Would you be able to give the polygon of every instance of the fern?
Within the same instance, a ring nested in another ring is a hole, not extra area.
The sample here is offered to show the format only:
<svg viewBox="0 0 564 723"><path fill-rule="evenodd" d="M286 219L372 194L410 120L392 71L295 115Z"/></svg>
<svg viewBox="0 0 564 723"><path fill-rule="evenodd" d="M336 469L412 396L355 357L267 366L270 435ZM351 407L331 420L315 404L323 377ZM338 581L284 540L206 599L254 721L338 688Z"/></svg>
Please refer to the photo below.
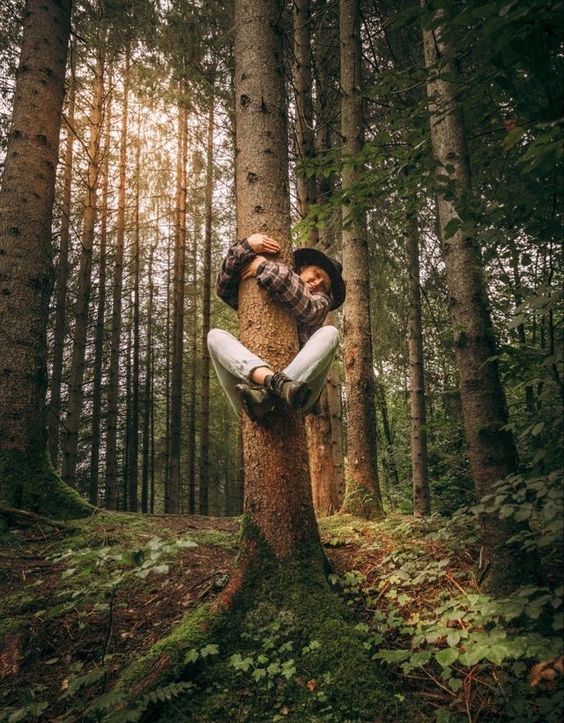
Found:
<svg viewBox="0 0 564 723"><path fill-rule="evenodd" d="M133 707L115 712L105 719L108 723L135 723L140 720L144 712L152 705L168 702L193 688L194 684L190 682L182 682L178 683L173 683L156 689L144 695Z"/></svg>

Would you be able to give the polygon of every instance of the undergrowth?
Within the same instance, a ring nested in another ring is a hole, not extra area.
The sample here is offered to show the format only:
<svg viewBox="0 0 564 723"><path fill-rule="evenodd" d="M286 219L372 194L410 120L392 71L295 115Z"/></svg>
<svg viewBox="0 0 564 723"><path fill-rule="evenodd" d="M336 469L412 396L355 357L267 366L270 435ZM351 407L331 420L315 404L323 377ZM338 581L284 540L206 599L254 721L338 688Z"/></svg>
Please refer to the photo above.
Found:
<svg viewBox="0 0 564 723"><path fill-rule="evenodd" d="M562 712L562 587L553 574L547 586L524 586L509 597L495 598L482 592L474 574L479 556L478 509L466 509L447 521L437 516L424 519L393 515L382 521L369 522L343 514L320 521L323 542L336 568L329 578L332 593L322 576L298 563L288 568L273 565L236 609L216 616L206 605L198 605L115 681L119 656L105 644L98 657L69 660L58 703L67 712L57 719L69 723L74 720L119 722L144 720L209 722L223 720L334 722L379 721L523 721L534 723L560 721ZM5 621L14 625L44 624L75 612L86 627L93 612L112 620L120 591L139 580L161 593L175 558L182 550L202 544L233 547L234 535L213 530L193 530L176 537L164 528L158 533L139 516L103 515L82 525L74 537L55 540L47 554L61 572L57 590L49 601L41 594L41 578L1 603ZM549 546L551 570L557 570L559 557L552 488L534 480L537 488L522 491L518 478L500 485L496 494L481 504L503 507L503 515L520 512L512 497L521 493L537 507L535 494L551 504L538 514L535 536L527 534L522 543ZM51 702L46 686L39 683L10 697L11 704L0 709L0 721L48 720ZM173 647L180 656L171 677L158 678L153 686L135 693L135 679L144 665L149 672ZM42 662L55 667L56 657Z"/></svg>

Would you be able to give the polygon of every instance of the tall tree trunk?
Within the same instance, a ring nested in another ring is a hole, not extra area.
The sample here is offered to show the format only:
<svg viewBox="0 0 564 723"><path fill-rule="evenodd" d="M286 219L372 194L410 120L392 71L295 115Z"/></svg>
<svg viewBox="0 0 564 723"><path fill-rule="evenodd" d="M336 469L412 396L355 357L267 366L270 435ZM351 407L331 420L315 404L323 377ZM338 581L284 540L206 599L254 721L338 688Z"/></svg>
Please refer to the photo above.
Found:
<svg viewBox="0 0 564 723"><path fill-rule="evenodd" d="M213 169L214 95L212 91L208 116L207 143L206 178L205 201L203 285L202 340L202 355L200 425L200 453L199 457L200 481L200 490L209 488L209 395L210 373L210 359L207 344L207 336L210 329L211 299L211 258L212 236Z"/></svg>
<svg viewBox="0 0 564 723"><path fill-rule="evenodd" d="M130 473L131 465L132 433L132 356L133 346L132 342L133 318L133 295L131 289L128 294L128 317L126 325L127 342L126 346L125 395L125 405L126 409L124 437L124 461L122 469L122 483L123 504L118 504L118 509L128 510L130 501L130 491L131 477Z"/></svg>
<svg viewBox="0 0 564 723"><path fill-rule="evenodd" d="M385 490L386 499L391 509L393 497L389 488L393 487L396 491L399 486L399 477L390 422L386 397L386 391L382 381L383 371L379 365L378 372L378 377L375 382L376 394L376 402L382 426L383 437L385 444L385 472L387 479Z"/></svg>
<svg viewBox="0 0 564 723"><path fill-rule="evenodd" d="M118 471L117 448L117 437L119 385L120 349L121 339L124 254L127 149L128 134L127 130L128 114L129 70L130 61L129 48L126 48L123 82L123 94L120 139L120 149L118 195L118 208L116 226L116 240L112 308L112 323L107 413L106 460L106 489L105 498L106 508L117 509L117 479Z"/></svg>
<svg viewBox="0 0 564 723"><path fill-rule="evenodd" d="M344 491L343 449L340 438L334 434L335 422L333 410L340 407L340 384L337 378L327 378L326 386L318 402L319 409L313 414L308 415L306 422L309 458L311 473L311 482L314 508L317 514L323 516L331 515L338 511L341 505Z"/></svg>
<svg viewBox="0 0 564 723"><path fill-rule="evenodd" d="M90 508L54 475L48 461L46 402L47 361L46 342L49 299L52 287L51 225L64 91L64 77L70 27L71 0L48 4L38 0L28 0L25 6L21 52L14 97L14 105L0 193L0 365L2 379L0 386L0 498L4 504L37 510L60 517L83 514Z"/></svg>
<svg viewBox="0 0 564 723"><path fill-rule="evenodd" d="M107 245L107 234L109 207L109 162L111 135L111 126L112 80L110 72L108 83L109 89L106 108L105 127L104 156L101 171L102 200L100 218L100 254L98 278L98 297L95 334L92 405L91 457L90 464L89 499L92 504L98 504L102 411L102 387L104 348L104 344L106 337L105 323L106 307Z"/></svg>
<svg viewBox="0 0 564 723"><path fill-rule="evenodd" d="M315 174L306 174L307 163L315 158L313 119L312 80L311 18L311 5L310 0L293 0L293 24L294 58L293 78L295 94L296 118L295 128L297 164L296 173L296 182L299 214L303 218L307 216L311 205L315 203L317 194ZM318 238L318 232L316 226L310 226L308 233L310 243L315 244Z"/></svg>
<svg viewBox="0 0 564 723"><path fill-rule="evenodd" d="M149 512L149 490L150 468L151 434L153 413L152 398L152 385L153 371L152 367L153 321L153 298L154 294L153 261L154 252L158 244L158 221L157 223L155 246L151 246L149 255L148 270L149 297L147 311L147 335L145 359L144 401L143 410L143 438L142 461L141 504L141 511L145 513Z"/></svg>
<svg viewBox="0 0 564 723"><path fill-rule="evenodd" d="M194 232L191 246L192 250L190 275L192 292L191 313L192 318L190 342L191 351L190 378L187 423L188 434L187 447L188 469L188 507L195 512L195 506L197 474L196 444L197 418L197 359L198 321L198 274L197 251L201 229L201 215L197 207L194 211ZM209 490L208 485L200 485L198 492L199 514L209 515ZM195 182L195 189L200 186L196 175Z"/></svg>
<svg viewBox="0 0 564 723"><path fill-rule="evenodd" d="M423 29L425 61L429 74L427 82L432 146L438 172L449 177L451 188L448 194L439 191L438 204L440 228L446 272L451 319L454 333L456 361L460 379L461 400L471 468L478 499L492 493L496 482L517 469L517 454L512 435L507 429L507 411L497 363L494 337L480 251L475 238L459 230L447 238L446 226L458 217L471 193L470 174L462 113L456 101L457 73L453 50L445 43L442 26L435 23L435 30ZM515 531L513 524L485 514L481 520L484 546L482 560L489 571L488 586L499 591L508 591L532 573L522 550L507 541ZM434 19L444 23L444 10Z"/></svg>
<svg viewBox="0 0 564 723"><path fill-rule="evenodd" d="M151 347L150 355L151 377L150 402L151 415L150 420L150 485L149 489L150 509L151 514L154 514L155 510L156 482L155 478L156 466L155 441L155 377L154 373L155 365L155 352Z"/></svg>
<svg viewBox="0 0 564 723"><path fill-rule="evenodd" d="M166 246L167 262L166 287L166 313L165 356L165 421L163 481L164 498L165 500L164 507L166 508L170 485L170 406L171 398L171 368L170 366L171 334L171 241L170 224L169 223L168 236L168 242ZM170 219L171 213L169 208L168 216Z"/></svg>
<svg viewBox="0 0 564 723"><path fill-rule="evenodd" d="M55 314L54 342L52 368L52 375L50 385L49 434L49 446L51 462L54 468L58 468L59 443L61 406L61 392L63 372L63 360L66 323L66 309L69 273L70 227L72 179L75 132L74 128L75 120L75 86L74 77L71 77L66 124L67 129L63 181L63 188L61 208L62 216L61 220L59 253L56 274Z"/></svg>
<svg viewBox="0 0 564 723"><path fill-rule="evenodd" d="M319 198L316 175L306 173L306 164L316 157L316 151L325 152L330 146L321 144L316 148L314 134L312 88L311 0L294 0L294 67L293 71L296 111L296 147L297 163L295 172L298 195L298 208L300 216L304 219L309 214L312 204L326 202L328 197ZM306 417L306 428L314 508L318 514L329 515L336 511L341 505L344 480L343 473L342 438L339 433L340 409L339 379L334 370L329 375L315 412ZM315 224L308 227L308 242L313 245L325 245L327 251L331 250L324 229L321 233ZM318 103L318 126L324 125L328 109L323 102L325 95ZM327 142L330 134L322 133L322 138Z"/></svg>
<svg viewBox="0 0 564 723"><path fill-rule="evenodd" d="M184 325L185 273L186 249L186 175L187 153L187 114L185 102L181 99L178 104L178 139L176 181L176 216L174 274L173 287L174 291L173 302L172 357L170 431L169 486L166 491L165 510L172 513L180 513L181 478L182 399L183 375Z"/></svg>
<svg viewBox="0 0 564 723"><path fill-rule="evenodd" d="M516 309L520 307L523 302L523 288L519 266L519 254L514 242L511 245L511 260L510 260L513 278L513 296ZM528 414L532 417L535 413L535 404L533 387L528 384L525 388L525 403ZM519 343L522 353L526 354L527 343L524 323L520 323L517 327L517 331Z"/></svg>
<svg viewBox="0 0 564 723"><path fill-rule="evenodd" d="M90 299L92 283L92 261L95 229L97 217L97 199L100 170L101 133L103 118L104 92L104 50L100 47L96 51L96 60L93 84L93 94L89 127L88 162L85 198L83 211L80 264L79 269L79 283L76 304L69 386L63 445L62 478L67 484L75 486L79 435L83 396L83 384L89 316Z"/></svg>
<svg viewBox="0 0 564 723"><path fill-rule="evenodd" d="M344 311L343 339L347 414L347 482L343 510L367 518L378 516L383 513L377 469L377 440L370 304L369 259L365 212L356 213L353 219L350 205L343 205L343 255L344 275L347 281L347 299ZM345 194L353 188L358 178L359 162L353 159L363 147L362 116L362 90L360 16L360 0L340 0L341 68L341 124L343 140L342 152L343 156L342 185Z"/></svg>
<svg viewBox="0 0 564 723"><path fill-rule="evenodd" d="M140 163L141 139L141 130L138 113L138 136L136 148L136 187L134 221L133 272L133 318L132 381L131 434L131 442L128 489L129 501L128 507L130 511L137 511L138 503L139 439L140 397L140 268L141 262L139 209L140 199L141 167Z"/></svg>
<svg viewBox="0 0 564 723"><path fill-rule="evenodd" d="M281 243L280 260L291 266L289 193L288 180L286 114L282 45L283 30L279 23L283 7L281 0L235 0L235 48L237 237L243 238L256 231L267 232ZM274 556L280 560L306 554L314 564L322 564L323 556L313 509L303 423L297 414L287 408L280 408L266 424L258 425L245 418L243 422L243 441L245 472L245 512L254 531L247 530L245 541L246 562L258 562L258 541L263 541ZM242 282L239 296L239 316L242 342L279 370L287 365L298 349L296 325L288 313L273 304L254 282Z"/></svg>
<svg viewBox="0 0 564 723"><path fill-rule="evenodd" d="M408 290L409 308L408 331L408 348L410 387L411 425L411 466L414 514L419 516L428 515L431 511L428 469L427 438L425 400L424 360L421 309L419 242L419 232L416 220L412 218L407 234L406 241L408 268Z"/></svg>

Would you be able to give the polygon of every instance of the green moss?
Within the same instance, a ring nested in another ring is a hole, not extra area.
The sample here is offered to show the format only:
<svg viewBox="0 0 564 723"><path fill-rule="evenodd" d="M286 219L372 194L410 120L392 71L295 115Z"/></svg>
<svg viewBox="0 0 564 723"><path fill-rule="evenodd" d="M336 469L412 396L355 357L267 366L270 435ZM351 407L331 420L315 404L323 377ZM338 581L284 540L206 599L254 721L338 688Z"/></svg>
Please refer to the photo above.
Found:
<svg viewBox="0 0 564 723"><path fill-rule="evenodd" d="M38 590L34 588L32 593L30 588L18 591L18 592L8 596L1 601L0 606L0 617L6 617L14 615L19 615L31 612L40 608L43 600L38 595Z"/></svg>
<svg viewBox="0 0 564 723"><path fill-rule="evenodd" d="M214 615L210 605L206 604L188 613L169 635L161 639L154 645L140 658L123 672L114 690L122 691L142 689L144 693L147 687L145 682L150 679L150 688L155 688L182 676L183 672L186 667L185 660L188 651L202 646L207 637L207 627Z"/></svg>
<svg viewBox="0 0 564 723"><path fill-rule="evenodd" d="M87 516L95 509L76 492L61 481L44 454L27 455L15 450L0 450L0 504L36 512L54 519L72 519Z"/></svg>
<svg viewBox="0 0 564 723"><path fill-rule="evenodd" d="M381 668L371 660L362 630L357 629L353 614L330 589L325 576L323 555L317 545L307 548L294 558L282 561L276 558L258 531L248 519L244 519L242 533L244 541L253 543L253 556L241 559L245 572L244 585L234 598L232 607L220 614L199 608L169 636L160 642L121 679L120 686L135 691L135 682L149 677L164 658L168 659L167 674L151 679L151 686L164 686L172 680L193 681L194 689L173 702L147 712L152 721L176 721L180 709L186 719L200 723L231 719L271 721L279 712L284 720L303 721L372 721L376 710L382 719L396 719L397 700ZM217 654L186 664L185 655L192 649L200 649L209 644L217 647ZM411 720L405 709L401 719ZM236 660L247 661L238 666Z"/></svg>
<svg viewBox="0 0 564 723"><path fill-rule="evenodd" d="M0 643L2 643L4 636L8 633L26 629L29 625L29 616L15 616L7 618L2 619L0 616Z"/></svg>
<svg viewBox="0 0 564 723"><path fill-rule="evenodd" d="M336 514L329 517L321 518L318 522L321 536L324 543L332 546L336 546L350 544L362 544L364 540L362 535L362 531L366 526L366 520L361 520L349 514Z"/></svg>
<svg viewBox="0 0 564 723"><path fill-rule="evenodd" d="M189 537L199 544L206 545L210 545L232 550L238 546L239 542L239 534L234 532L229 532L218 530L190 530L187 534Z"/></svg>

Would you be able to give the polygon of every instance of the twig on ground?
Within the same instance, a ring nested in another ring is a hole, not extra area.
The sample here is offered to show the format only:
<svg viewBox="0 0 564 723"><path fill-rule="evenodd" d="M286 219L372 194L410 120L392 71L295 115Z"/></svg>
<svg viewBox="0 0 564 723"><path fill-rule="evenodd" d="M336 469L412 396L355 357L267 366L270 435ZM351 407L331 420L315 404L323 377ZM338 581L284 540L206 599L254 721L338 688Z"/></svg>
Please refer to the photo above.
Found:
<svg viewBox="0 0 564 723"><path fill-rule="evenodd" d="M466 591L462 588L460 584L454 579L450 573L446 572L445 575L446 579L452 584L461 592L465 595L467 595Z"/></svg>

